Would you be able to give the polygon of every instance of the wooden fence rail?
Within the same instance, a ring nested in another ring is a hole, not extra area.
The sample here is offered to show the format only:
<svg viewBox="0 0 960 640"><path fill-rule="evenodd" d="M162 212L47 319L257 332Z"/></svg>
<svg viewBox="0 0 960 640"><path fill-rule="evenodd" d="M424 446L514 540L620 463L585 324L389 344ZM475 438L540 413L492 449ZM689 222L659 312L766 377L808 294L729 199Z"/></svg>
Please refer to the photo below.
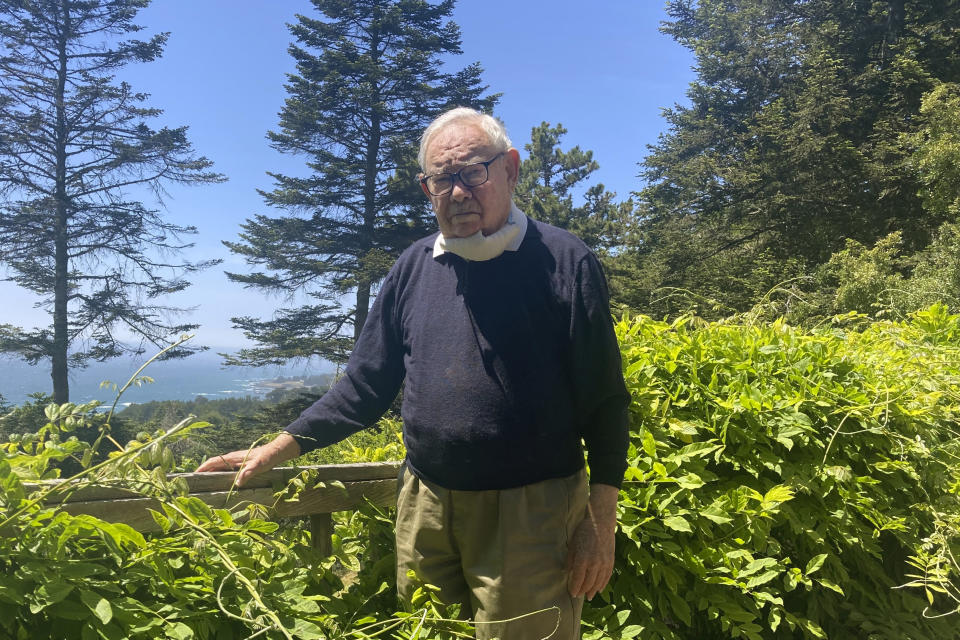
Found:
<svg viewBox="0 0 960 640"><path fill-rule="evenodd" d="M310 516L313 545L329 554L332 532L332 512L357 509L366 500L381 506L395 505L398 475L402 462L383 462L353 464L298 467L280 467L254 477L243 489L233 486L235 473L223 472L171 474L171 478L184 477L191 494L214 508L230 508L240 503L258 503L272 508L271 513L276 517ZM62 505L65 511L73 515L88 514L106 521L125 523L140 531L148 532L160 529L148 510L161 510L158 501L137 494L129 490L104 486L91 486L51 498L51 502ZM294 502L278 501L273 494L285 487L290 480L305 470L312 470L310 485L299 493L299 499ZM344 486L311 486L321 481L328 483L339 481Z"/></svg>

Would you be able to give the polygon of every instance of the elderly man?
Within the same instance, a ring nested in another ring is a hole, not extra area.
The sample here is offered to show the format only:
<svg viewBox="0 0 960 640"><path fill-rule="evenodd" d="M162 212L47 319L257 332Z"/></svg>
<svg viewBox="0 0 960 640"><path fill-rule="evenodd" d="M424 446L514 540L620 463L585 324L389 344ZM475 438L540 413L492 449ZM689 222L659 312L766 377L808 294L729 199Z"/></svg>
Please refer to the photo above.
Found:
<svg viewBox="0 0 960 640"><path fill-rule="evenodd" d="M398 498L397 535L398 590L407 598L416 586L407 573L439 587L442 599L462 605L462 614L477 621L477 637L506 639L577 638L583 597L592 598L609 580L613 567L617 493L626 465L628 400L610 316L606 284L598 262L582 242L566 232L528 218L511 202L521 161L499 120L459 107L440 116L423 133L420 150L421 185L435 212L441 233L419 241L404 252L386 277L343 376L318 402L309 408L274 441L251 452L235 452L207 461L200 470L239 468L238 482L308 450L328 445L374 423L389 406L405 379L402 414L407 455ZM582 444L587 444L591 486L588 492Z"/></svg>

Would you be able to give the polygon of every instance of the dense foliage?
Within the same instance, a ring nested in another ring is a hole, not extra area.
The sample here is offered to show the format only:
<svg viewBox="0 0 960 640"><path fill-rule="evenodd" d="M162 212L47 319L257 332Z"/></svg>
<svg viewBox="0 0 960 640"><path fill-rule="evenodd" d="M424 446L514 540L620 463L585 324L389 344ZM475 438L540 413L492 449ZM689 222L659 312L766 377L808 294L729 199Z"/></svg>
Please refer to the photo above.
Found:
<svg viewBox="0 0 960 640"><path fill-rule="evenodd" d="M621 498L616 576L603 596L607 610L592 608L586 618L599 629L585 638L601 638L605 628L615 637L694 639L853 638L926 639L955 637L956 617L938 618L934 615L959 611L955 588L957 535L960 434L954 429L960 409L958 354L960 318L938 305L917 314L907 323L878 322L862 330L845 329L841 321L807 333L779 322L761 324L699 323L688 316L670 324L643 318L618 325L628 384L633 397L631 460Z"/></svg>
<svg viewBox="0 0 960 640"><path fill-rule="evenodd" d="M173 224L130 192L137 187L161 197L165 185L219 182L225 178L208 170L212 162L196 154L186 136L186 127L151 129L150 122L162 112L145 104L149 96L114 78L123 66L159 59L169 34L158 34L143 40L133 36L142 29L133 19L150 0L39 0L34 2L0 1L0 266L12 282L40 296L51 321L47 327L25 329L0 323L0 349L32 363L51 363L54 398L61 403L69 399L68 369L129 353L143 354L146 345L169 345L180 332L196 327L175 322L175 311L164 298L189 286L184 276L216 263L212 261L193 263L177 259L177 253L190 245L181 238L196 228ZM191 348L166 351L166 357L185 356Z"/></svg>
<svg viewBox="0 0 960 640"><path fill-rule="evenodd" d="M911 256L928 246L941 224L952 221L958 192L956 83L960 82L960 30L960 4L954 0L936 2L872 0L853 2L758 0L676 0L668 3L669 20L662 30L695 53L697 78L688 91L689 103L665 111L669 128L642 163L645 187L637 197L643 239L623 254L622 277L614 278L612 291L631 307L657 317L693 309L705 317L717 318L750 308L783 281L813 278L802 291L817 290L817 268L853 241L869 249L880 239L897 232L903 255Z"/></svg>
<svg viewBox="0 0 960 640"><path fill-rule="evenodd" d="M633 211L631 201L616 203L616 194L606 190L602 183L586 186L600 166L590 150L584 151L577 146L567 150L561 149L561 141L567 131L561 123L552 128L549 123L543 122L531 130L530 141L524 146L529 155L520 164L518 181L514 198L517 205L527 215L572 232L603 259L623 250ZM582 196L582 203L576 204L575 195Z"/></svg>
<svg viewBox="0 0 960 640"><path fill-rule="evenodd" d="M669 324L641 317L617 325L632 402L630 461L620 501L616 570L610 586L584 608L584 637L688 640L821 638L941 640L954 637L960 606L956 555L960 532L957 417L960 412L960 319L938 304L903 322L863 322L862 316L846 315L809 332L778 322L704 322L687 316ZM265 637L450 637L464 629L423 590L417 615L394 614L391 513L371 508L338 515L333 558L317 558L303 529L295 523L278 528L257 509L211 510L182 493L183 487L162 474L176 464L173 443L203 432L191 419L114 447L110 458L97 463L87 444L70 436L92 420L88 407L50 405L39 419L47 423L37 433L11 435L0 460L0 629L13 638L45 637L56 624L58 637L243 638L262 630ZM86 484L122 485L162 500L161 533L148 536L85 516L73 517L43 504L69 488ZM311 454L303 463L400 459L399 422L391 419L333 449ZM42 491L23 483L57 475L63 460L73 458L82 470L62 489Z"/></svg>
<svg viewBox="0 0 960 640"><path fill-rule="evenodd" d="M328 376L323 378L328 381L322 386L304 387L289 390L275 389L264 398L250 397L234 397L211 400L201 396L192 401L165 400L129 405L116 416L129 425L137 425L137 431L165 431L189 417L210 424L207 428L191 437L180 439L169 445L175 452L182 468L192 470L205 458L228 451L243 449L292 422L305 408L320 398L329 386ZM131 427L127 426L126 433L131 434Z"/></svg>
<svg viewBox="0 0 960 640"><path fill-rule="evenodd" d="M300 526L283 527L262 519L263 508L213 509L186 494L184 481L165 477L175 462L169 443L193 435L206 424L187 420L152 436L145 434L121 447L118 442L108 460L94 464L90 445L70 434L90 420L95 405L49 405L45 412L46 423L35 433L13 435L2 448L0 475L0 627L3 637L22 639L45 637L94 639L157 638L374 638L455 638L469 627L450 619L455 613L435 604L431 589L419 591L416 612L398 612L393 589L392 518L372 507L338 517L333 557L319 557L310 545L309 534ZM145 536L125 525L108 523L90 516L72 516L55 508L59 497L82 486L123 486L161 501L162 507L153 514L161 533ZM35 482L60 476L56 463L75 457L83 469L61 485L39 485Z"/></svg>

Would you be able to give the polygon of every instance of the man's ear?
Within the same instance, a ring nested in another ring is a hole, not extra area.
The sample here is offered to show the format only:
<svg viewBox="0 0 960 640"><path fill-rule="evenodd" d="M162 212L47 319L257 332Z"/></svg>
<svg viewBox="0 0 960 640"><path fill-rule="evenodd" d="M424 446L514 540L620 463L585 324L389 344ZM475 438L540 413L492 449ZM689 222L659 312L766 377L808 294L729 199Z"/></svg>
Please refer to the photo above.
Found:
<svg viewBox="0 0 960 640"><path fill-rule="evenodd" d="M418 178L418 184L420 185L421 189L428 199L430 199L431 195L424 182L422 181Z"/></svg>
<svg viewBox="0 0 960 640"><path fill-rule="evenodd" d="M518 149L511 147L505 153L505 163L508 174L508 180L511 188L515 187L518 181L520 159Z"/></svg>

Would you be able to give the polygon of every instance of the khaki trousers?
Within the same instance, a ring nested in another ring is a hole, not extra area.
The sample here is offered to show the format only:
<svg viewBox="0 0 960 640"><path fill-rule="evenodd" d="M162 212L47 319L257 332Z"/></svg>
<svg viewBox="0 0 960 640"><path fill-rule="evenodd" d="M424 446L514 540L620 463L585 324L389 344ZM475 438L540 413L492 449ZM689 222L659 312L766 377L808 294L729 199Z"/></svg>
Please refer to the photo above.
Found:
<svg viewBox="0 0 960 640"><path fill-rule="evenodd" d="M571 640L578 639L583 598L572 598L567 591L567 574L564 568L569 540L586 513L588 492L585 472L507 490L471 491L448 490L425 481L405 469L401 474L396 528L398 589L401 599L408 603L417 585L406 576L411 569L421 581L440 588L440 598L448 604L461 603L461 617L474 619L477 639L522 640Z"/></svg>

